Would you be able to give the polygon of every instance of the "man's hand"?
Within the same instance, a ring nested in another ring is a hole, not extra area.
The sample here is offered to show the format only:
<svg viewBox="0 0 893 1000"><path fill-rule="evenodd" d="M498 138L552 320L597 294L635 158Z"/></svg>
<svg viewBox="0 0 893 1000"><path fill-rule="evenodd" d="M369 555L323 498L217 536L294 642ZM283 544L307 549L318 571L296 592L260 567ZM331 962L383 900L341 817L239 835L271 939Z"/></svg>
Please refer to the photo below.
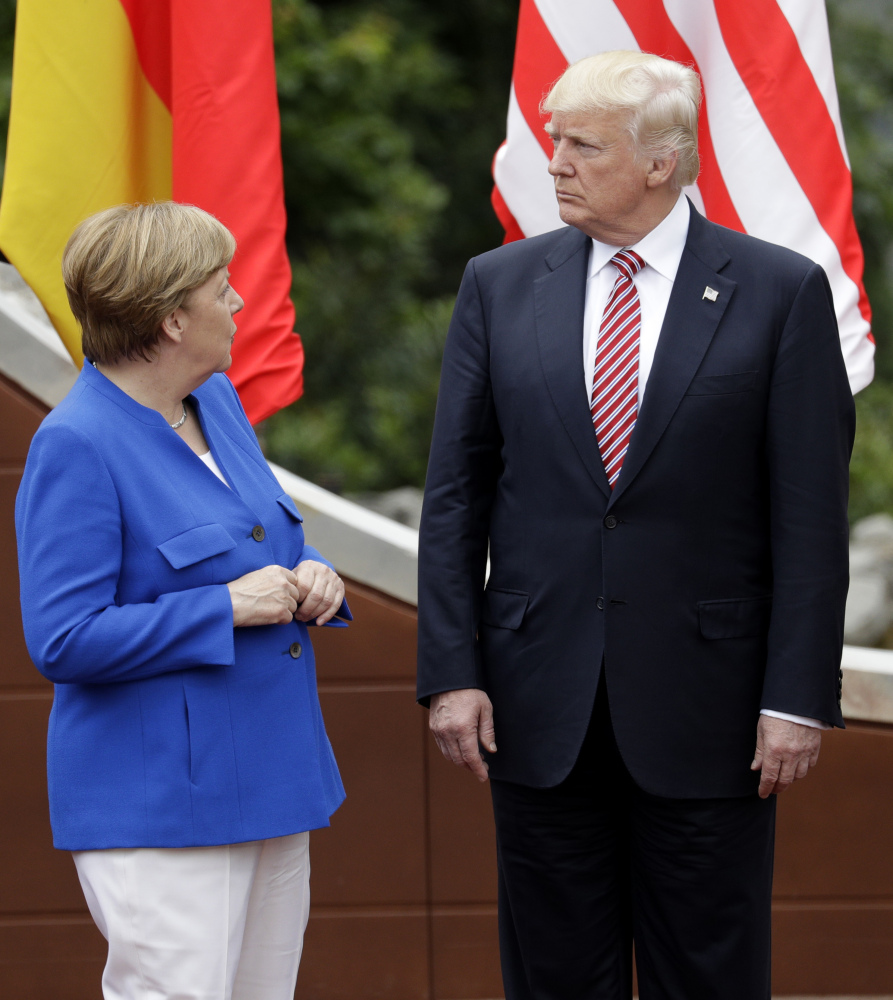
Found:
<svg viewBox="0 0 893 1000"><path fill-rule="evenodd" d="M821 730L789 721L760 714L757 732L756 751L751 770L762 771L758 795L762 798L785 791L795 780L805 777L809 769L817 764L821 742Z"/></svg>
<svg viewBox="0 0 893 1000"><path fill-rule="evenodd" d="M315 619L318 626L326 624L338 611L344 599L345 589L341 578L325 564L312 560L305 560L296 566L294 572L298 589L297 608L293 617L299 621L306 622Z"/></svg>
<svg viewBox="0 0 893 1000"><path fill-rule="evenodd" d="M487 781L488 767L480 753L479 747L484 746L488 752L495 753L496 749L492 705L485 692L478 689L460 689L432 695L430 703L429 726L440 749L444 756L458 766L468 769L482 782Z"/></svg>

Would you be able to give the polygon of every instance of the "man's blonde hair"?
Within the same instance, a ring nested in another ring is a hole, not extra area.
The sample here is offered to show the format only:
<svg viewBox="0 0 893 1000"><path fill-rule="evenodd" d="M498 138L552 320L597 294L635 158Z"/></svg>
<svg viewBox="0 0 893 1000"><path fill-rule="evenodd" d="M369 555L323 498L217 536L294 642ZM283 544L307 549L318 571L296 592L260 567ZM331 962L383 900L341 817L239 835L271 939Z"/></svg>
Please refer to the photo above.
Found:
<svg viewBox="0 0 893 1000"><path fill-rule="evenodd" d="M185 302L186 296L232 259L236 246L235 238L216 218L197 207L170 202L120 205L93 215L78 225L64 249L62 261L63 278L72 310L82 329L82 350L90 361L111 364L124 358L152 360L153 350L161 335L162 320Z"/></svg>
<svg viewBox="0 0 893 1000"><path fill-rule="evenodd" d="M675 152L678 163L671 183L676 189L694 183L699 173L697 128L701 94L700 80L694 69L649 53L618 50L587 57L570 66L554 85L541 104L541 111L550 114L586 114L618 111L628 115L628 128L640 156L652 160L665 160Z"/></svg>

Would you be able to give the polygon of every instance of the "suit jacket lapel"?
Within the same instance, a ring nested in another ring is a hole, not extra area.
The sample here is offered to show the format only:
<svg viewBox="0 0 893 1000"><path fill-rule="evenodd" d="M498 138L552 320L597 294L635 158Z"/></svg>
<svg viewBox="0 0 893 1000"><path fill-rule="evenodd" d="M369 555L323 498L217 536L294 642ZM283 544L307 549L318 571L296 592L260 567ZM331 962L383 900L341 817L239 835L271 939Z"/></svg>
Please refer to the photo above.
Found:
<svg viewBox="0 0 893 1000"><path fill-rule="evenodd" d="M569 228L564 231L560 244L545 258L550 272L534 281L536 331L541 363L548 389L563 425L594 482L609 497L611 492L598 448L589 410L589 395L585 382L583 363L583 324L590 241L580 230Z"/></svg>
<svg viewBox="0 0 893 1000"><path fill-rule="evenodd" d="M662 327L642 406L621 471L613 492L612 502L626 489L641 469L660 439L703 359L736 286L736 282L717 273L730 259L712 226L692 206L689 232ZM703 296L708 287L719 293L714 301Z"/></svg>

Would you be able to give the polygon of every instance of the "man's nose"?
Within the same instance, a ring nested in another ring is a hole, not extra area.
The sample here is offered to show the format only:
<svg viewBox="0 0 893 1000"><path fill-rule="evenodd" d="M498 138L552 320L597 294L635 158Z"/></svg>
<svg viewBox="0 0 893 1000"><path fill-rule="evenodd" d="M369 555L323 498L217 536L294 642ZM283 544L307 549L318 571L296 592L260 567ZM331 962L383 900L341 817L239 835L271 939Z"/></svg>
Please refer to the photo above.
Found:
<svg viewBox="0 0 893 1000"><path fill-rule="evenodd" d="M565 153L563 146L564 144L559 142L554 148L552 156L548 168L549 173L553 176L565 175L568 176L573 173L573 169Z"/></svg>

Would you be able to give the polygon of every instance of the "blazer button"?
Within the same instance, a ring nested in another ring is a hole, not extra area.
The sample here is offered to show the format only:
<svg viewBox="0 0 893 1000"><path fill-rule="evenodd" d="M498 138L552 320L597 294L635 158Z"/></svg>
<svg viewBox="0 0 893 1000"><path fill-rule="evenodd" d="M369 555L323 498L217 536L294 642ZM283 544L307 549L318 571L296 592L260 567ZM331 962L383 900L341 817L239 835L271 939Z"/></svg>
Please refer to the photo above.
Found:
<svg viewBox="0 0 893 1000"><path fill-rule="evenodd" d="M261 525L257 525L253 527L251 534L255 541L260 542L264 540L265 536L265 530Z"/></svg>
<svg viewBox="0 0 893 1000"><path fill-rule="evenodd" d="M617 518L613 515L608 515L604 520L604 524L606 528L611 529L615 528L619 522Z"/></svg>
<svg viewBox="0 0 893 1000"><path fill-rule="evenodd" d="M290 645L289 649L289 653L292 658L296 659L300 657L302 652L302 648L301 643L295 642Z"/></svg>
<svg viewBox="0 0 893 1000"><path fill-rule="evenodd" d="M596 604L598 610L604 610L604 600L600 595L597 599Z"/></svg>

